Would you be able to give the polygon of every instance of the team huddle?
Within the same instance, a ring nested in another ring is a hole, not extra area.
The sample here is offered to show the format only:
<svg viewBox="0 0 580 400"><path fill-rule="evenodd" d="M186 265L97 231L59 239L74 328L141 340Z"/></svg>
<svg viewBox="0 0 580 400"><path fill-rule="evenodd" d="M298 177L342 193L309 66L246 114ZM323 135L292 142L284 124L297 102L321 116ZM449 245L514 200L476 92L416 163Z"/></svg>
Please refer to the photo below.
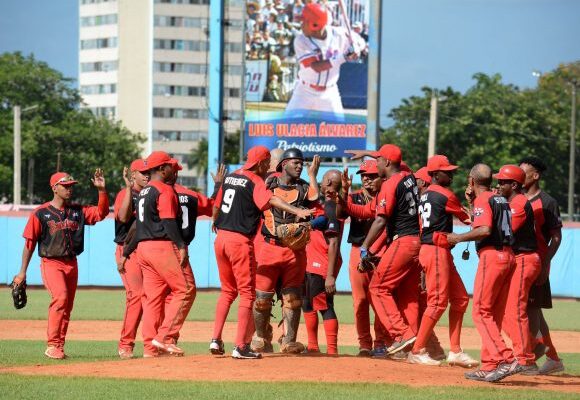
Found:
<svg viewBox="0 0 580 400"><path fill-rule="evenodd" d="M350 218L348 241L352 246L348 264L360 357L390 358L420 365L440 365L445 359L450 366L479 369L465 373L465 378L494 383L514 374L547 374L564 371L541 310L552 306L548 275L551 261L560 243L562 226L556 201L540 189L539 181L546 168L542 161L530 156L517 165L505 165L495 175L487 164L477 164L470 170L465 195L467 208L450 189L456 167L444 155L435 155L415 174L404 164L400 148L387 143L377 151L351 150L352 159L363 159L357 174L361 174L362 188L351 193L352 176L346 171L328 170L318 183L319 156L307 165L300 149L272 150L259 145L250 149L244 166L228 174L223 164L213 177L216 189L210 198L175 183L181 166L166 153L157 151L142 160L135 160L123 174L126 186L117 194L114 206L117 267L126 290L126 308L118 348L120 358L132 358L138 327L141 322L145 357L183 356L178 342L181 329L195 299L196 286L187 248L195 238L196 218L206 216L213 218L214 245L221 286L209 350L214 355L226 354L222 334L231 305L239 295L237 326L232 358L257 359L275 350L274 331L270 320L273 307L280 301L282 334L277 340L281 354L320 353L318 339L319 313L322 319L329 356L338 354L338 318L334 308L337 277L342 265L340 249L346 219ZM31 215L24 231L25 243L21 270L13 282L24 282L30 259L37 243L43 281L52 298L49 308L46 357L65 359L64 345L77 285L77 256L83 252L84 226L98 223L108 215L109 204L102 170L96 170L93 183L99 192L98 206L81 206L70 202L75 179L60 171L50 178L54 199L38 207ZM467 290L455 267L451 250L457 243L474 241L479 260L473 291L473 320L482 340L481 361L473 359L461 348L461 329L469 301ZM433 330L449 304L449 351L447 356ZM472 229L462 234L453 233L454 218ZM308 343L302 344L297 338L302 314ZM535 361L546 354L546 361L540 369ZM502 331L511 339L511 348L503 340ZM370 308L376 315L371 333ZM306 168L309 182L300 178ZM493 177L498 185L492 190Z"/></svg>

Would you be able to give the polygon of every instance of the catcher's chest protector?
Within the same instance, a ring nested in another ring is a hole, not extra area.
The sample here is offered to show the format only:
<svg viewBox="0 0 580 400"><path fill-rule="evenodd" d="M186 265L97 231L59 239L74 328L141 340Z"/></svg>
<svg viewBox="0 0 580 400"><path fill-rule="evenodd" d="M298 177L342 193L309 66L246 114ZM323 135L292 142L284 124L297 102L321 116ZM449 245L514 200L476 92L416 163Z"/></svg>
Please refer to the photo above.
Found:
<svg viewBox="0 0 580 400"><path fill-rule="evenodd" d="M272 177L266 181L266 186L273 192L275 196L279 197L288 203L299 208L309 206L308 196L309 188L309 184L300 178L295 185L289 186L284 186L280 184L277 177ZM273 207L264 212L264 222L262 230L262 234L267 237L276 237L276 228L278 225L292 223L296 222L296 216L285 212Z"/></svg>

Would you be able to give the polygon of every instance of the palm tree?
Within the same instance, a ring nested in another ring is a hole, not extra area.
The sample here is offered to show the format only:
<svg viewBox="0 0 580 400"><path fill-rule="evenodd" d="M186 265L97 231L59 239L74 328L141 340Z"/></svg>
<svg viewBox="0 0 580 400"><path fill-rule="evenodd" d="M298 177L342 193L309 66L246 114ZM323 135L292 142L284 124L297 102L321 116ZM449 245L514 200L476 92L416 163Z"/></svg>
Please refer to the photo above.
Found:
<svg viewBox="0 0 580 400"><path fill-rule="evenodd" d="M190 169L195 168L199 174L201 172L200 187L205 193L207 186L208 160L208 141L206 138L202 138L199 142L197 147L192 149L189 154L185 157L184 161Z"/></svg>

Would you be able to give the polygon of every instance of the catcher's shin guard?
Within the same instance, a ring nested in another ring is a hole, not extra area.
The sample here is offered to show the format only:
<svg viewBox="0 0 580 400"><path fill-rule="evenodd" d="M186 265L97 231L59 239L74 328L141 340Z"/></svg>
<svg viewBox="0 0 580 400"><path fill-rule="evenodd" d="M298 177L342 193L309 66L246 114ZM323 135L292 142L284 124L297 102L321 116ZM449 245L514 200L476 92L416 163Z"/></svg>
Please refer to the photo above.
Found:
<svg viewBox="0 0 580 400"><path fill-rule="evenodd" d="M300 316L302 301L300 288L286 288L282 290L283 307L282 310L284 333L281 339L280 350L283 353L301 353L304 349L304 345L296 341L298 328L300 321Z"/></svg>
<svg viewBox="0 0 580 400"><path fill-rule="evenodd" d="M272 300L275 293L256 291L256 300L253 309L253 315L255 327L255 333L252 339L251 346L252 351L266 353L273 352L272 340L273 336L273 330L270 324L270 319L272 307Z"/></svg>

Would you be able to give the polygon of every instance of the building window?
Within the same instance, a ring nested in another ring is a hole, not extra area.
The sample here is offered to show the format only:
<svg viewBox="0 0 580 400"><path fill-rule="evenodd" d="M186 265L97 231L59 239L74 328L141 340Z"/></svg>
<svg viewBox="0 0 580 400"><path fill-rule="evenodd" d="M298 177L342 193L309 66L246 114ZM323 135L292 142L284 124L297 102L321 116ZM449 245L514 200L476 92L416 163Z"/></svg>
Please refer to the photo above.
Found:
<svg viewBox="0 0 580 400"><path fill-rule="evenodd" d="M153 117L156 118L186 119L208 119L208 114L207 110L190 109L174 108L153 108Z"/></svg>
<svg viewBox="0 0 580 400"><path fill-rule="evenodd" d="M114 107L91 107L86 109L90 110L95 116L102 117L112 118L115 117L116 112L116 108Z"/></svg>
<svg viewBox="0 0 580 400"><path fill-rule="evenodd" d="M111 38L99 38L95 39L81 40L81 50L95 49L110 48L117 48L117 40L116 36Z"/></svg>
<svg viewBox="0 0 580 400"><path fill-rule="evenodd" d="M199 131L153 131L153 141L161 141L165 142L170 141L198 141L203 138L207 138L207 132Z"/></svg>
<svg viewBox="0 0 580 400"><path fill-rule="evenodd" d="M224 66L224 73L228 75L236 75L240 76L243 74L243 70L242 66L236 65L228 65Z"/></svg>
<svg viewBox="0 0 580 400"><path fill-rule="evenodd" d="M96 26L116 24L117 22L117 14L110 14L106 15L93 16L83 17L80 19L80 23L81 27L85 27Z"/></svg>
<svg viewBox="0 0 580 400"><path fill-rule="evenodd" d="M116 71L118 68L118 61L103 61L101 62L91 62L81 63L81 72L101 72Z"/></svg>
<svg viewBox="0 0 580 400"><path fill-rule="evenodd" d="M207 51L209 48L209 42L205 41L181 40L179 39L154 39L154 49L169 50L192 51Z"/></svg>
<svg viewBox="0 0 580 400"><path fill-rule="evenodd" d="M155 0L155 3L169 4L173 4L200 5L208 5L210 0Z"/></svg>
<svg viewBox="0 0 580 400"><path fill-rule="evenodd" d="M240 96L240 89L238 88L226 88L225 93L227 97L235 98L239 98Z"/></svg>
<svg viewBox="0 0 580 400"><path fill-rule="evenodd" d="M160 27L179 27L198 28L205 27L207 24L205 18L182 17L159 15L154 16L154 25Z"/></svg>
<svg viewBox="0 0 580 400"><path fill-rule="evenodd" d="M81 0L81 5L94 4L105 3L109 2L110 3L118 1L116 0Z"/></svg>
<svg viewBox="0 0 580 400"><path fill-rule="evenodd" d="M224 110L223 115L225 120L231 120L240 121L242 117L241 118L241 113L240 111L230 110Z"/></svg>
<svg viewBox="0 0 580 400"><path fill-rule="evenodd" d="M108 94L112 94L116 93L116 84L98 84L96 85L85 85L80 87L81 93L87 95Z"/></svg>
<svg viewBox="0 0 580 400"><path fill-rule="evenodd" d="M157 72L169 73L172 72L179 73L202 74L207 74L207 64L178 63L160 62L154 62L154 71Z"/></svg>
<svg viewBox="0 0 580 400"><path fill-rule="evenodd" d="M242 43L232 42L226 42L224 45L225 52L226 51L234 53L241 53L242 51Z"/></svg>
<svg viewBox="0 0 580 400"><path fill-rule="evenodd" d="M172 95L179 96L206 96L206 87L188 86L164 85L154 85L153 92L154 95L163 95L168 96Z"/></svg>

